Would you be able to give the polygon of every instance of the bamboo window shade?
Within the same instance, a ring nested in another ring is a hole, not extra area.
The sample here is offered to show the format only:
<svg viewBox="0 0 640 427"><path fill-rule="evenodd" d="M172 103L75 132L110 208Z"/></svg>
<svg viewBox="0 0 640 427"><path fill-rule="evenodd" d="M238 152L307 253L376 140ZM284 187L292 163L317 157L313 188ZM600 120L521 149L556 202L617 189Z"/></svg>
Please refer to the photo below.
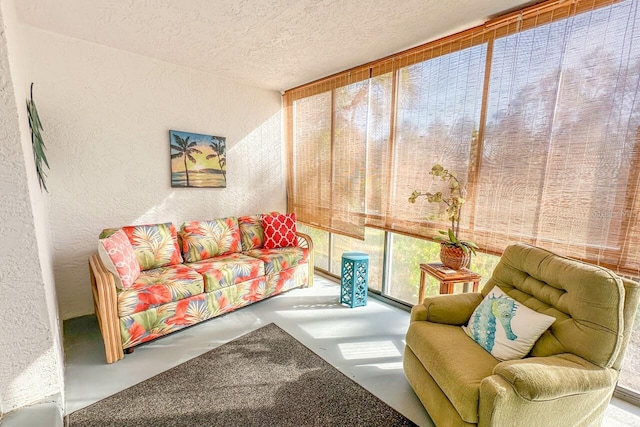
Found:
<svg viewBox="0 0 640 427"><path fill-rule="evenodd" d="M366 152L369 82L369 67L364 67L285 93L285 117L287 124L285 133L288 143L289 176L287 181L288 199L288 210L295 212L300 221L319 228L362 239L364 235L365 206Z"/></svg>
<svg viewBox="0 0 640 427"><path fill-rule="evenodd" d="M510 242L526 242L636 276L640 273L640 55L640 8L637 0L550 1L500 17L479 26L286 92L284 96L289 167L289 209L297 212L301 221L327 230L362 237L364 225L418 237L431 238L448 223L438 218L438 206L420 198L415 205L406 201L413 190L446 191L444 185L427 174L434 163L443 164L467 185L459 237L476 242L484 252L499 254Z"/></svg>

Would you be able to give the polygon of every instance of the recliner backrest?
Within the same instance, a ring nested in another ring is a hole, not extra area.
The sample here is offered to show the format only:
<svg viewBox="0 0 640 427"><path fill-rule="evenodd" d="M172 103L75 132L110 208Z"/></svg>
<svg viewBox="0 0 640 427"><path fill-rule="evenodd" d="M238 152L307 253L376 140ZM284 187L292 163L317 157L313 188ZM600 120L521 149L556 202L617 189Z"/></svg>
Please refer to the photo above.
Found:
<svg viewBox="0 0 640 427"><path fill-rule="evenodd" d="M483 297L496 285L517 301L536 311L556 317L556 321L539 339L530 352L530 356L548 356L561 353L573 353L601 367L619 367L618 355L622 346L626 343L624 339L624 311L625 291L622 279L609 270L558 255L538 247L517 243L506 248L492 276L482 290Z"/></svg>

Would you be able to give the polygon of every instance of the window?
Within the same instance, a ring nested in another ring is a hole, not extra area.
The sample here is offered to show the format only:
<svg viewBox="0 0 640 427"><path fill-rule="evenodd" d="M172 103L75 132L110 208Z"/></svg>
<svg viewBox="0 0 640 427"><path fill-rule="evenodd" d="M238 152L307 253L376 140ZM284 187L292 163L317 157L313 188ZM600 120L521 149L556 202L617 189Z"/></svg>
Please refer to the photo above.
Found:
<svg viewBox="0 0 640 427"><path fill-rule="evenodd" d="M331 178L331 158L332 96L331 92L324 92L315 95L303 98L297 101L293 113L294 119L297 124L293 135L294 143L292 144L293 156L296 160L292 165L292 175L299 178L289 182L289 197L296 201L291 211L296 212L297 218L306 219L311 225L330 224L331 220L330 205L331 189L328 184Z"/></svg>
<svg viewBox="0 0 640 427"><path fill-rule="evenodd" d="M420 263L439 262L439 252L440 248L438 244L430 241L392 233L391 236L391 257L388 286L388 295L398 300L407 302L414 304L418 304L418 295L420 275ZM435 295L439 292L439 287L435 281L430 281L425 289L425 296Z"/></svg>
<svg viewBox="0 0 640 427"><path fill-rule="evenodd" d="M288 141L288 157L291 171L287 185L289 205L287 210L296 212L300 221L319 228L362 239L364 235L365 201L365 172L369 90L369 70L350 72L342 76L315 84L287 96L286 120L290 124L285 128Z"/></svg>
<svg viewBox="0 0 640 427"><path fill-rule="evenodd" d="M386 233L379 229L365 227L365 239L361 240L328 232L304 225L298 225L299 231L310 235L313 239L315 267L337 278L341 276L341 261L343 252L358 251L369 254L368 289L412 306L418 302L418 296L420 273L419 264L429 262L439 262L439 245L430 241L393 233ZM489 279L500 257L479 253L472 257L471 269L482 276L481 287ZM425 294L426 296L439 294L439 284L433 279L429 278ZM385 235L389 235L389 245L385 247ZM385 271L385 253L389 260ZM455 290L456 292L463 290L461 286Z"/></svg>
<svg viewBox="0 0 640 427"><path fill-rule="evenodd" d="M398 70L396 122L393 150L393 161L390 168L389 195L386 223L391 230L416 235L432 235L435 228L446 229L447 223L432 218L437 212L437 207L433 204L419 202L415 205L407 203L408 196L418 187L423 190L436 192L441 183L433 180L429 173L432 164L438 163L446 165L461 178L468 176L472 141L479 127L486 52L486 43L416 63Z"/></svg>
<svg viewBox="0 0 640 427"><path fill-rule="evenodd" d="M315 267L325 271L329 271L329 233L326 231L304 225L305 224L298 224L297 229L302 233L309 235L313 241L314 251L314 265Z"/></svg>
<svg viewBox="0 0 640 427"><path fill-rule="evenodd" d="M302 224L298 224L298 231L307 234L312 238L314 245L314 266L319 269L336 277L340 277L341 273L341 269L342 253L350 251L357 251L367 253L369 257L368 288L378 292L382 291L384 258L384 239L385 233L381 230L366 228L364 241L357 239L332 233Z"/></svg>
<svg viewBox="0 0 640 427"><path fill-rule="evenodd" d="M369 254L368 283L368 288L380 292L382 288L384 257L384 231L369 228L365 228L365 241L335 234L333 235L332 244L331 272L337 276L341 276L341 267L342 253L350 251L357 251Z"/></svg>
<svg viewBox="0 0 640 427"><path fill-rule="evenodd" d="M496 39L493 45L484 131L477 189L473 206L473 239L485 249L499 251L510 241L516 239L617 269L622 272L640 271L640 256L632 261L627 253L628 242L638 242L638 236L628 217L638 215L638 208L633 206L637 187L638 143L638 131L640 124L640 104L637 99L640 67L640 33L640 19L636 4L627 1Z"/></svg>
<svg viewBox="0 0 640 427"><path fill-rule="evenodd" d="M460 237L475 242L486 252L499 254L510 241L526 242L640 277L640 109L640 17L637 0L612 1L594 0L570 2L548 2L496 21L285 93L286 116L291 168L289 209L296 212L302 222L328 231L363 239L365 225L428 239L448 225L436 217L438 207L421 197L415 205L406 202L413 189L436 191L441 184L428 175L431 164L442 163L466 183L468 192L462 215Z"/></svg>

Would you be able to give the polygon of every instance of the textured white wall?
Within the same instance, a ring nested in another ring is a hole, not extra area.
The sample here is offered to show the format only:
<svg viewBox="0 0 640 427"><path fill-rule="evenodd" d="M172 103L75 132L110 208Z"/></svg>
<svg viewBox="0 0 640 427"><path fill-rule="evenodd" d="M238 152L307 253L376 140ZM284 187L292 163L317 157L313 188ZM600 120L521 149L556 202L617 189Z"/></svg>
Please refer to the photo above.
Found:
<svg viewBox="0 0 640 427"><path fill-rule="evenodd" d="M55 280L61 316L65 319L93 312L87 261L88 256L96 251L97 237L103 228L130 224L172 221L177 227L184 221L285 209L286 204L280 111L281 96L278 92L243 85L184 67L179 66L28 27L21 26L27 70L37 84L37 103L44 126L51 169L48 180ZM169 129L223 136L227 137L227 189L198 189L170 188Z"/></svg>
<svg viewBox="0 0 640 427"><path fill-rule="evenodd" d="M63 405L63 357L51 259L52 255L49 237L46 198L40 191L35 172L25 104L28 93L27 73L19 56L22 49L15 12L12 2L2 0L0 12L0 142L0 226L2 260L0 268L0 414L26 405L45 400L54 400Z"/></svg>

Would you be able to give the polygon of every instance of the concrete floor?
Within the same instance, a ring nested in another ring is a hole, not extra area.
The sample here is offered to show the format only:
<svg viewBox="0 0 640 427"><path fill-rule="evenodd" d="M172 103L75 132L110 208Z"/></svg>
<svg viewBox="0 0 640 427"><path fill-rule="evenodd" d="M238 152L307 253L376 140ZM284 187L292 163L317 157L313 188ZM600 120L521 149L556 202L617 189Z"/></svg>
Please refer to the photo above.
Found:
<svg viewBox="0 0 640 427"><path fill-rule="evenodd" d="M298 289L211 320L139 347L134 352L115 364L107 365L96 319L92 316L65 321L65 352L66 362L65 385L66 412L70 413L135 384L271 322L275 323L338 369L420 426L433 426L431 420L406 380L402 370L402 356L405 335L409 320L409 313L372 298L365 307L351 309L338 305L339 285L316 275L315 287L307 289ZM640 409L616 398L610 403L604 425L608 427L629 426L640 426ZM5 426L21 426L50 425L39 415L32 415L27 424L15 416L6 418L1 424Z"/></svg>
<svg viewBox="0 0 640 427"><path fill-rule="evenodd" d="M141 346L118 362L110 365L105 364L104 352L95 318L90 316L66 322L64 335L66 364L65 381L66 412L70 413L135 384L271 322L276 324L341 371L421 426L433 425L402 373L402 356L405 335L409 321L409 313L370 298L366 307L348 308L338 304L339 286L333 282L316 276L314 288L297 289L255 304Z"/></svg>

